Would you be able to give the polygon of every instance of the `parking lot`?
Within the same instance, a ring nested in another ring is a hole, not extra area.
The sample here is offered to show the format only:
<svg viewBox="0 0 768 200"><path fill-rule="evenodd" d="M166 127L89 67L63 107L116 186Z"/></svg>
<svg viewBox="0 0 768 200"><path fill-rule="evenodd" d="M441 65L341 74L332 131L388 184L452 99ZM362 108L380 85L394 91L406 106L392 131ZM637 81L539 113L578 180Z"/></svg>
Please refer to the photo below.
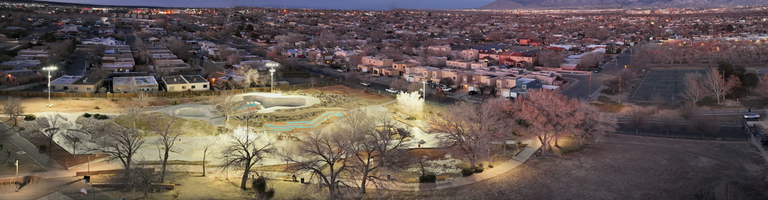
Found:
<svg viewBox="0 0 768 200"><path fill-rule="evenodd" d="M648 100L654 100L673 101L680 100L678 94L682 93L685 89L684 78L686 73L700 73L704 74L707 70L703 69L652 69L645 77L636 91L631 98L633 100L639 100L643 101Z"/></svg>

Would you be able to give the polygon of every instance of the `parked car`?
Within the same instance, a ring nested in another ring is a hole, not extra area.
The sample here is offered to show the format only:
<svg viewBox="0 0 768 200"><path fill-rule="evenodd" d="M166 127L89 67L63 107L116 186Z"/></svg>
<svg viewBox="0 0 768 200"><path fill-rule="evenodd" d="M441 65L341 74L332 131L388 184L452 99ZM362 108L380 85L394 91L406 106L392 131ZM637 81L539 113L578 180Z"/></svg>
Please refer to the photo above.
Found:
<svg viewBox="0 0 768 200"><path fill-rule="evenodd" d="M446 91L451 91L452 89L452 88L444 86L443 87L442 85L441 90Z"/></svg>
<svg viewBox="0 0 768 200"><path fill-rule="evenodd" d="M760 117L760 115L755 113L750 113L746 114L742 117L745 119L759 119Z"/></svg>
<svg viewBox="0 0 768 200"><path fill-rule="evenodd" d="M386 88L386 91L391 93L395 94L399 92L400 91L392 88L388 88L387 90Z"/></svg>
<svg viewBox="0 0 768 200"><path fill-rule="evenodd" d="M338 72L343 73L347 71L342 69L337 69Z"/></svg>
<svg viewBox="0 0 768 200"><path fill-rule="evenodd" d="M468 95L475 95L479 93L476 91L470 91L469 90Z"/></svg>
<svg viewBox="0 0 768 200"><path fill-rule="evenodd" d="M370 87L370 83L366 82L361 82L360 85L368 87L369 85Z"/></svg>
<svg viewBox="0 0 768 200"><path fill-rule="evenodd" d="M604 69L602 68L596 68L592 71L595 73L598 73Z"/></svg>

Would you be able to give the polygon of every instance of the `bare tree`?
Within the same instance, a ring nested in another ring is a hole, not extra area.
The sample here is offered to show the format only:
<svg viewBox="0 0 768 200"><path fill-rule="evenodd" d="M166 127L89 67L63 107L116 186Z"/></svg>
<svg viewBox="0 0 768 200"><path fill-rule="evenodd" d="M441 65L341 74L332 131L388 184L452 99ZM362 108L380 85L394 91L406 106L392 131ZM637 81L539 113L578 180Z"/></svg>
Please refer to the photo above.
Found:
<svg viewBox="0 0 768 200"><path fill-rule="evenodd" d="M153 101L156 98L150 94L147 94L146 92L139 90L137 91L136 97L132 98L138 105L139 107L143 107L149 104L149 102Z"/></svg>
<svg viewBox="0 0 768 200"><path fill-rule="evenodd" d="M564 56L561 52L548 50L546 51L541 51L538 55L538 62L545 67L559 67L563 62L565 58Z"/></svg>
<svg viewBox="0 0 768 200"><path fill-rule="evenodd" d="M663 116L665 117L662 117L660 124L659 122L659 127L665 131L668 136L669 134L670 133L668 132L677 130L679 128L677 122L672 118L668 116Z"/></svg>
<svg viewBox="0 0 768 200"><path fill-rule="evenodd" d="M645 110L639 107L634 107L629 110L629 112L627 116L628 124L631 126L636 129L636 134L638 133L640 128L643 128L647 126L648 112Z"/></svg>
<svg viewBox="0 0 768 200"><path fill-rule="evenodd" d="M267 136L267 132L256 132L252 131L246 127L238 127L234 132L226 135L223 141L225 144L222 150L221 156L225 161L225 167L230 168L230 167L244 170L241 181L241 189L246 190L246 184L252 167L259 162L268 154L274 151L271 138Z"/></svg>
<svg viewBox="0 0 768 200"><path fill-rule="evenodd" d="M768 73L765 73L762 78L761 77L756 88L758 94L760 94L764 97L768 97Z"/></svg>
<svg viewBox="0 0 768 200"><path fill-rule="evenodd" d="M133 165L133 156L136 155L137 150L145 143L145 138L140 136L138 131L135 129L128 128L117 125L110 125L98 131L104 133L102 137L97 140L97 144L102 148L94 149L94 151L109 155L111 161L115 159L120 160L126 170L130 170Z"/></svg>
<svg viewBox="0 0 768 200"><path fill-rule="evenodd" d="M579 111L580 103L574 99L569 99L565 96L554 91L548 90L529 90L528 94L517 101L515 105L516 117L521 125L521 128L525 129L536 137L542 144L542 152L548 153L551 150L552 141L556 142L556 139L563 135L574 134L575 129L584 117Z"/></svg>
<svg viewBox="0 0 768 200"><path fill-rule="evenodd" d="M408 92L414 92L421 93L422 85L423 87L422 83L413 82L413 83L408 84L407 89Z"/></svg>
<svg viewBox="0 0 768 200"><path fill-rule="evenodd" d="M67 119L57 113L55 113L46 117L40 117L36 120L39 127L42 127L41 131L44 135L48 137L48 154L51 155L53 147L53 141L55 136L61 133L65 133L69 127L70 128L69 123L67 123Z"/></svg>
<svg viewBox="0 0 768 200"><path fill-rule="evenodd" d="M202 172L202 176L205 177L206 175L206 160L207 156L211 154L213 149L211 148L218 143L219 139L219 137L214 137L214 138L204 141L203 146L202 144L203 149L203 153L202 168L203 168Z"/></svg>
<svg viewBox="0 0 768 200"><path fill-rule="evenodd" d="M579 60L579 66L582 68L589 68L593 66L595 66L603 60L604 54L600 53L590 53L583 55Z"/></svg>
<svg viewBox="0 0 768 200"><path fill-rule="evenodd" d="M678 94L684 99L692 102L695 108L697 102L710 95L704 87L703 82L704 76L699 73L687 73L684 79L685 89L682 94Z"/></svg>
<svg viewBox="0 0 768 200"><path fill-rule="evenodd" d="M390 88L392 88L401 91L406 91L408 87L408 83L406 80L402 79L395 79L397 80L393 80L390 84Z"/></svg>
<svg viewBox="0 0 768 200"><path fill-rule="evenodd" d="M243 84L245 88L250 88L253 82L254 82L259 79L259 73L258 68L250 66L251 65L241 65L241 66L237 71L243 78Z"/></svg>
<svg viewBox="0 0 768 200"><path fill-rule="evenodd" d="M218 98L212 99L211 100L215 102L216 102L216 110L220 113L225 116L225 122L228 122L230 116L236 114L239 101L238 102L234 92L228 91L221 91L220 95Z"/></svg>
<svg viewBox="0 0 768 200"><path fill-rule="evenodd" d="M22 116L24 113L24 107L22 106L22 102L21 98L17 97L8 97L7 101L3 102L3 114L5 114L14 122L14 126L16 126L18 121L18 119L17 121L18 116Z"/></svg>
<svg viewBox="0 0 768 200"><path fill-rule="evenodd" d="M354 136L349 139L353 139L352 152L358 152L353 155L350 170L355 180L359 180L359 187L362 194L366 194L366 188L369 183L373 184L378 187L384 187L384 179L379 175L379 171L393 164L390 160L395 156L394 150L402 146L409 133L400 133L405 130L395 128L396 122L388 113L374 113L370 115L364 111L360 110L356 110L350 112L343 122L346 125L343 130ZM396 139L391 138L394 135ZM378 129L375 125L379 125Z"/></svg>
<svg viewBox="0 0 768 200"><path fill-rule="evenodd" d="M164 182L166 171L167 163L171 149L174 145L177 140L178 142L178 137L183 134L179 128L176 123L178 118L174 116L165 116L152 115L145 120L150 120L149 123L151 131L159 137L157 145L163 147L163 153L161 156L162 161L161 168L161 172L159 180L160 182Z"/></svg>
<svg viewBox="0 0 768 200"><path fill-rule="evenodd" d="M502 98L495 98L478 105L462 102L456 104L449 107L442 113L428 116L427 120L432 128L431 132L438 133L442 133L438 137L442 143L449 146L454 145L458 147L470 162L470 166L474 168L480 158L485 157L490 147L489 143L501 140L505 133L509 130L507 118L504 116L505 108L509 107L507 100Z"/></svg>
<svg viewBox="0 0 768 200"><path fill-rule="evenodd" d="M579 145L582 146L584 139L590 136L595 137L616 131L617 127L617 118L612 115L612 114L600 112L600 110L596 107L587 103L581 103L579 110L584 117L584 118L580 124L578 124L578 130L580 130L576 132L576 135L579 140Z"/></svg>
<svg viewBox="0 0 768 200"><path fill-rule="evenodd" d="M351 160L351 156L355 153L352 149L351 135L345 132L333 130L332 131L316 132L312 132L308 133L306 139L299 142L300 144L295 146L287 152L283 153L282 158L288 162L292 162L296 163L296 169L302 171L309 171L313 178L317 178L320 186L327 188L329 193L329 199L339 199L342 195L339 187L347 185L342 182L343 173L348 172Z"/></svg>
<svg viewBox="0 0 768 200"><path fill-rule="evenodd" d="M740 82L738 79L731 81L726 81L721 73L715 68L710 68L706 75L704 77L704 85L708 92L710 92L717 100L717 102L719 105L721 97L724 99L725 95L730 92L730 90L734 87Z"/></svg>
<svg viewBox="0 0 768 200"><path fill-rule="evenodd" d="M78 144L80 144L86 140L88 139L87 135L84 135L84 133L77 131L66 131L63 135L64 139L68 142L72 144L72 153L73 157L77 154Z"/></svg>
<svg viewBox="0 0 768 200"><path fill-rule="evenodd" d="M712 134L716 133L720 131L720 126L713 124L711 121L699 116L695 116L697 117L693 117L689 123L688 129L698 132L701 134L702 138L705 138L705 134Z"/></svg>

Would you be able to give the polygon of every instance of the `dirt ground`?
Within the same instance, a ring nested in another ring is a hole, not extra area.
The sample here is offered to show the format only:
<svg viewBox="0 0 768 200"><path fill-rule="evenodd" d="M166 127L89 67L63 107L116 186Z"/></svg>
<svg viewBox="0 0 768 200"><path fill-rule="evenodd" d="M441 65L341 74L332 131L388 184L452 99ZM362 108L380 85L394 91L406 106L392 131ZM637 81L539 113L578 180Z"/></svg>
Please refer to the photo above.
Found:
<svg viewBox="0 0 768 200"><path fill-rule="evenodd" d="M55 106L51 108L45 107L48 103L47 98L41 98L27 98L22 100L22 104L24 108L25 113L50 112L61 112L66 113L83 112L106 113L119 113L122 109L121 104L107 99L51 99L51 103ZM99 107L99 109L95 109L95 105ZM4 100L0 102L1 103L6 99L0 98Z"/></svg>
<svg viewBox="0 0 768 200"><path fill-rule="evenodd" d="M746 142L699 141L614 135L610 135L603 138L599 143L590 145L586 149L561 156L549 156L533 157L520 166L506 173L485 181L458 188L432 191L388 193L386 198L397 199L716 199L768 199L768 193L763 192L766 185L766 163L755 154L753 148Z"/></svg>
<svg viewBox="0 0 768 200"><path fill-rule="evenodd" d="M343 85L332 85L334 86L329 86L310 89L306 89L303 91L308 92L320 91L324 93L332 94L347 95L359 98L377 103L385 103L396 99L390 96L382 95L355 88L348 87Z"/></svg>
<svg viewBox="0 0 768 200"><path fill-rule="evenodd" d="M144 198L145 200L162 199L252 199L252 191L244 191L225 180L218 180L211 177L201 177L200 174L190 173L173 173L170 178L175 183L179 183L174 190L170 190L161 192L153 192L148 194L148 198ZM124 192L117 189L111 189L105 188L101 190L115 199L123 198L128 199L141 199L144 193L138 192Z"/></svg>

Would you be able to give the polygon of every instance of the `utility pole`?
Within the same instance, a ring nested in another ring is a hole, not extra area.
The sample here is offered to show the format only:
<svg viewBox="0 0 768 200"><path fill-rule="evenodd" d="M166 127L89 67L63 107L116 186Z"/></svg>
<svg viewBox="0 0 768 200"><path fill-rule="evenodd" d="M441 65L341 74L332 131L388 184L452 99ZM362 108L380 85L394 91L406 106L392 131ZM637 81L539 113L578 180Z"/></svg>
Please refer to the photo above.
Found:
<svg viewBox="0 0 768 200"><path fill-rule="evenodd" d="M739 107L740 109L740 103L738 98L736 99L737 101L737 111L736 109L737 113L737 125L740 125L740 118L741 120L740 112Z"/></svg>
<svg viewBox="0 0 768 200"><path fill-rule="evenodd" d="M590 73L589 76L589 82L588 89L589 87L588 92L588 96L591 100L591 93L592 95L591 89L592 73Z"/></svg>
<svg viewBox="0 0 768 200"><path fill-rule="evenodd" d="M621 98L622 100L621 95L621 85L622 81L621 80L621 76L619 76L619 81L620 79L619 86L618 100L618 104L621 105Z"/></svg>

